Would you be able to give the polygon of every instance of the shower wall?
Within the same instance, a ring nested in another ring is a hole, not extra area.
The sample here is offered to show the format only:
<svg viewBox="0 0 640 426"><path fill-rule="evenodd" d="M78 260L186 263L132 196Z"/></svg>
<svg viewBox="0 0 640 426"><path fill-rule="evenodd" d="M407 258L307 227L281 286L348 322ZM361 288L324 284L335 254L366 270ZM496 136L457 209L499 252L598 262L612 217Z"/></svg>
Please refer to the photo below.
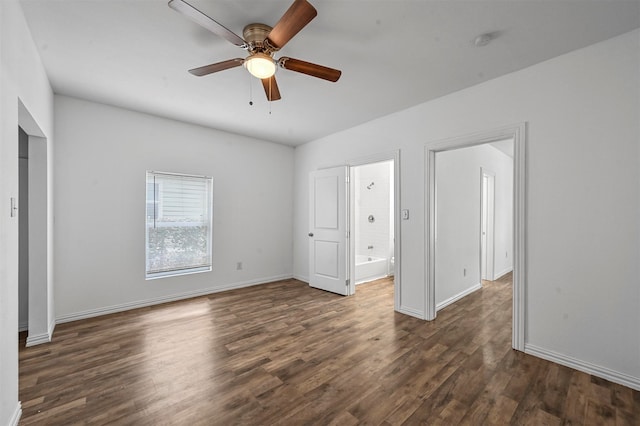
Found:
<svg viewBox="0 0 640 426"><path fill-rule="evenodd" d="M393 257L394 222L393 213L393 165L392 161L388 161L355 167L354 175L355 183L355 244L356 254L385 258L388 265ZM371 215L375 221L368 221Z"/></svg>

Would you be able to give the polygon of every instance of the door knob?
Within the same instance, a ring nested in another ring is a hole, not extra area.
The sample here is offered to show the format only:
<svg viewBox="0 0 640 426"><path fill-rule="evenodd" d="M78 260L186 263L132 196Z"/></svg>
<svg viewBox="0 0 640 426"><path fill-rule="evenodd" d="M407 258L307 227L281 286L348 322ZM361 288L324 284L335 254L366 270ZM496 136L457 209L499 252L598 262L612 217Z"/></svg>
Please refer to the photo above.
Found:
<svg viewBox="0 0 640 426"><path fill-rule="evenodd" d="M314 234L310 232L309 234L308 232L308 236L310 237L313 237L314 235Z"/></svg>

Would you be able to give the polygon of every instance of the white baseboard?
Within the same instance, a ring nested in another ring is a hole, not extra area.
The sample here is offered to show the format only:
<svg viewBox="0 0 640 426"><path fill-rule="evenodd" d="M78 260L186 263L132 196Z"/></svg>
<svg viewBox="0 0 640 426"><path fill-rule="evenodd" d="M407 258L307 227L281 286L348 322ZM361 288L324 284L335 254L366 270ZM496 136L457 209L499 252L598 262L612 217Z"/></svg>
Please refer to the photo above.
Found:
<svg viewBox="0 0 640 426"><path fill-rule="evenodd" d="M530 344L525 344L525 353L571 368L591 375L596 376L621 385L640 391L640 378L635 377L587 362L565 355Z"/></svg>
<svg viewBox="0 0 640 426"><path fill-rule="evenodd" d="M424 320L425 318L425 313L419 310L401 305L398 310L397 312L404 314Z"/></svg>
<svg viewBox="0 0 640 426"><path fill-rule="evenodd" d="M436 312L455 302L472 293L482 288L482 284L479 283L449 298L443 301L436 305Z"/></svg>
<svg viewBox="0 0 640 426"><path fill-rule="evenodd" d="M505 275L513 271L513 267L510 267L496 274L495 272L494 275L494 281L499 279L503 277Z"/></svg>
<svg viewBox="0 0 640 426"><path fill-rule="evenodd" d="M56 323L54 320L49 323L47 333L44 333L33 335L28 334L25 346L28 347L37 345L51 342Z"/></svg>
<svg viewBox="0 0 640 426"><path fill-rule="evenodd" d="M9 421L8 426L17 426L21 417L22 413L21 403L19 400L15 409L14 412Z"/></svg>
<svg viewBox="0 0 640 426"><path fill-rule="evenodd" d="M253 280L228 284L222 286L193 291L139 301L131 302L68 314L56 318L56 324L58 324L80 320L144 307L186 299L197 297L240 288L293 278L291 274L269 277Z"/></svg>
<svg viewBox="0 0 640 426"><path fill-rule="evenodd" d="M303 282L308 284L309 283L309 279L308 277L295 274L293 276L294 280L295 279Z"/></svg>
<svg viewBox="0 0 640 426"><path fill-rule="evenodd" d="M56 322L55 318L52 318L51 322L49 324L48 331L49 337L49 341L51 341L53 337L54 329L55 331Z"/></svg>
<svg viewBox="0 0 640 426"><path fill-rule="evenodd" d="M51 341L50 336L48 333L42 333L40 334L32 335L28 335L25 346L28 347L50 342Z"/></svg>
<svg viewBox="0 0 640 426"><path fill-rule="evenodd" d="M18 331L20 332L27 331L28 329L28 321L26 322L19 323L19 326Z"/></svg>
<svg viewBox="0 0 640 426"><path fill-rule="evenodd" d="M28 347L51 342L51 336L48 332L46 333L42 333L34 335L28 335L27 337L25 346Z"/></svg>

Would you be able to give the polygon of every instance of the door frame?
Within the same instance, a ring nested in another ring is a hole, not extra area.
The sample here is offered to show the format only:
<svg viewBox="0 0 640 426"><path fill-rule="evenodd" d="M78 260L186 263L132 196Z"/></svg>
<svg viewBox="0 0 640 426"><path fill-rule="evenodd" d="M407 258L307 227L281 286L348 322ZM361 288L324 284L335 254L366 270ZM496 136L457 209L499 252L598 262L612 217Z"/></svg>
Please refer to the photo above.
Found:
<svg viewBox="0 0 640 426"><path fill-rule="evenodd" d="M28 333L26 341L26 347L50 342L56 324L53 309L53 216L52 189L52 153L49 145L49 141L30 112L20 99L18 99L18 127L19 126L28 134L29 164L29 214L29 248Z"/></svg>
<svg viewBox="0 0 640 426"><path fill-rule="evenodd" d="M394 311L403 312L402 308L400 304L401 298L401 225L400 227L401 216L400 205L401 207L400 180L400 150L396 150L358 158L347 161L349 168L349 224L350 234L348 239L349 249L349 295L355 294L355 239L351 234L355 229L355 183L352 175L354 167L375 163L389 161L393 162L394 194L394 291Z"/></svg>
<svg viewBox="0 0 640 426"><path fill-rule="evenodd" d="M474 146L512 138L514 143L513 176L514 181L513 190L513 250L514 254L513 277L512 348L524 352L526 293L526 208L526 140L527 122L516 124L478 133L430 142L425 145L425 187L426 191L425 204L425 279L425 320L432 320L436 318L435 283L435 254L436 218L436 181L435 177L436 153L456 149Z"/></svg>
<svg viewBox="0 0 640 426"><path fill-rule="evenodd" d="M480 232L480 271L481 279L485 279L491 281L495 280L495 176L495 172L489 170L481 166L480 174L481 172L481 189ZM482 230L485 223L486 219L486 226L485 245L483 248L482 239ZM484 251L485 263L484 268L485 278L482 278L483 265L482 264L482 255ZM487 188L487 195L484 191L484 179L486 175L488 184ZM485 209L487 213L485 218Z"/></svg>

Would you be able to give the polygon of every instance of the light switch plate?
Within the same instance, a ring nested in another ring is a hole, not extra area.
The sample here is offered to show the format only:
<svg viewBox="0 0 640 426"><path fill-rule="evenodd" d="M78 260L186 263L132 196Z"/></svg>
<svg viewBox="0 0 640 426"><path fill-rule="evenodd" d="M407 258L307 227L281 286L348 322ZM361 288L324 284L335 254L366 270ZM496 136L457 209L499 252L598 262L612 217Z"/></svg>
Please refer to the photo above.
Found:
<svg viewBox="0 0 640 426"><path fill-rule="evenodd" d="M404 220L408 220L409 218L409 210L407 209L403 209L402 212L402 219Z"/></svg>

